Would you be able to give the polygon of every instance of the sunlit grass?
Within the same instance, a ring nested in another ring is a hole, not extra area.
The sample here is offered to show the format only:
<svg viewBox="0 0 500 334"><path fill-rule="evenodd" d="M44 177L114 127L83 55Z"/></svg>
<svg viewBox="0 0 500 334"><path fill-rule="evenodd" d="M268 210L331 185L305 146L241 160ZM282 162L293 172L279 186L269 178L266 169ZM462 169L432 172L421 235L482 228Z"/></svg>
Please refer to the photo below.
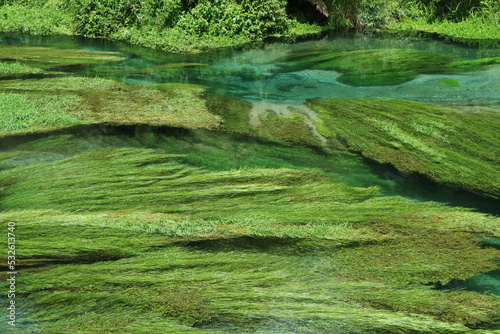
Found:
<svg viewBox="0 0 500 334"><path fill-rule="evenodd" d="M319 113L319 117L324 122L318 125L318 130L327 138L344 141L349 148L381 163L389 163L404 172L414 172L422 174L437 182L464 189L483 195L498 198L499 190L498 166L500 153L498 149L498 113L464 113L423 103L401 100L375 99L314 99L307 103Z"/></svg>
<svg viewBox="0 0 500 334"><path fill-rule="evenodd" d="M76 118L67 112L82 102L82 99L77 96L68 94L62 95L48 95L40 96L39 94L28 96L24 94L10 93L4 93L0 92L0 134L10 133L21 130L28 131L35 131L41 128L45 130L63 126L69 126L82 123Z"/></svg>
<svg viewBox="0 0 500 334"><path fill-rule="evenodd" d="M1 93L0 102L5 110L2 114L5 120L0 131L0 135L11 134L15 131L19 133L50 131L55 128L64 128L70 125L96 123L103 123L119 125L148 124L154 126L173 126L189 128L217 128L221 122L221 118L208 110L205 101L201 95L204 89L200 86L176 84L167 84L153 87L129 86L110 80L95 78L66 77L35 80L8 80L0 82L0 90L7 90L13 93ZM32 120L22 123L26 113L30 115L43 115L44 120ZM70 107L68 99L74 101ZM47 103L47 99L54 102ZM68 119L73 120L68 124ZM55 115L61 116L56 119Z"/></svg>
<svg viewBox="0 0 500 334"><path fill-rule="evenodd" d="M19 62L0 62L0 78L13 78L27 76L25 75L40 74L44 72L40 69L23 64Z"/></svg>

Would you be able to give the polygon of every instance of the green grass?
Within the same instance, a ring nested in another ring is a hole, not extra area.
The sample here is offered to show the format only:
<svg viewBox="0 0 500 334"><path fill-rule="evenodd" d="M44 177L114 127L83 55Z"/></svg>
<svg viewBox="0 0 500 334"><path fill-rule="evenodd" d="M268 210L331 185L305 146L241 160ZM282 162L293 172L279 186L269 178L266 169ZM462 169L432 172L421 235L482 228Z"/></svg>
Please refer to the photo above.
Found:
<svg viewBox="0 0 500 334"><path fill-rule="evenodd" d="M52 95L5 93L0 92L0 133L12 133L20 131L36 131L40 129L47 130L59 127L76 125L81 123L77 118L67 112L82 102L82 99L75 95L70 94L60 95Z"/></svg>
<svg viewBox="0 0 500 334"><path fill-rule="evenodd" d="M107 123L117 125L146 124L154 126L173 126L189 128L217 128L221 121L220 117L209 112L202 96L204 89L198 86L183 84L168 84L147 87L143 86L130 86L105 79L77 77L65 77L34 80L5 80L0 82L0 90L12 92L0 94L0 102L5 111L3 116L4 120L0 129L0 136L8 134L18 133L41 132L78 124ZM26 120L30 115L40 115L39 118ZM50 100L58 104L53 106L45 104ZM74 103L67 103L70 99ZM67 119L73 120L68 123Z"/></svg>
<svg viewBox="0 0 500 334"><path fill-rule="evenodd" d="M193 129L208 129L254 137L276 142L292 144L297 143L324 149L323 145L312 132L311 128L304 123L304 116L300 114L288 115L269 114L261 118L258 126L250 124L251 103L237 98L219 97L206 93L204 87L190 84L165 84L145 86L121 84L109 79L67 76L54 78L16 80L0 80L0 90L9 93L0 93L0 103L5 111L0 118L0 136L38 132L44 132L76 125L93 124L130 125L145 124L151 126L166 126Z"/></svg>
<svg viewBox="0 0 500 334"><path fill-rule="evenodd" d="M342 141L352 150L378 162L390 164L404 172L422 174L437 182L498 199L500 185L498 181L498 137L498 114L485 112L480 114L460 112L423 103L401 100L379 99L314 99L308 101L308 105L319 113L322 124L318 125L318 129L325 137Z"/></svg>
<svg viewBox="0 0 500 334"><path fill-rule="evenodd" d="M4 79L5 78L20 78L26 76L40 74L44 72L41 69L32 67L18 62L9 62L11 63L4 62L0 62L0 78Z"/></svg>
<svg viewBox="0 0 500 334"><path fill-rule="evenodd" d="M0 48L0 60L14 60L22 62L28 65L37 67L48 70L53 69L59 69L68 66L82 65L92 63L107 61L119 61L124 59L121 54L113 52L98 52L75 49L60 49L45 47L23 46L16 46L2 45Z"/></svg>
<svg viewBox="0 0 500 334"><path fill-rule="evenodd" d="M440 36L448 38L452 40L463 42L477 42L482 43L489 42L494 45L498 45L498 40L500 40L500 32L498 28L498 19L485 20L480 18L471 18L459 22L443 21L429 22L427 18L422 18L420 19L399 21L389 24L389 29L411 33L420 32L436 34Z"/></svg>

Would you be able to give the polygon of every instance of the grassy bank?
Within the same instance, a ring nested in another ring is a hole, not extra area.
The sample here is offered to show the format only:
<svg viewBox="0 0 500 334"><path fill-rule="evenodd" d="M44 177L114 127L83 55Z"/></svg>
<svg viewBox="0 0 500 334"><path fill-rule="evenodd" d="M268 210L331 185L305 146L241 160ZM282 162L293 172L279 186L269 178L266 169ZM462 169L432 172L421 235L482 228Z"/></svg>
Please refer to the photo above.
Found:
<svg viewBox="0 0 500 334"><path fill-rule="evenodd" d="M394 0L359 0L353 1L339 0L302 1L268 0L256 2L247 0L221 0L187 1L176 0L164 2L152 0L128 1L112 0L100 1L94 0L80 1L8 0L0 3L0 31L45 35L70 34L103 38L174 52L196 51L215 48L240 46L269 39L292 40L297 37L314 36L326 30L344 31L351 30L376 30L380 29L406 33L429 32L456 40L480 40L499 41L499 4L492 0L445 1L413 0L408 1Z"/></svg>

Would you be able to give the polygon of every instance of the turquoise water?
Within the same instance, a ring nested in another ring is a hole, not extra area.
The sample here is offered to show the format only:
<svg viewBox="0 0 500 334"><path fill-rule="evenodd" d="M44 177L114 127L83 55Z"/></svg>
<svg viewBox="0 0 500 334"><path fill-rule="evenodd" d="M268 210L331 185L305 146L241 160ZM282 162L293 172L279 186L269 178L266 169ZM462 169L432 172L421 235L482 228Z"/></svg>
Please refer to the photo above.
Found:
<svg viewBox="0 0 500 334"><path fill-rule="evenodd" d="M337 81L343 73L333 70L305 69L297 70L292 67L305 55L312 55L375 50L391 53L401 51L416 51L432 57L448 57L450 61L459 61L500 57L500 48L479 48L434 39L412 38L389 38L360 35L327 37L320 40L313 40L289 44L278 43L237 50L220 50L198 54L172 54L104 40L62 36L50 37L8 34L0 34L0 45L22 45L118 52L126 57L124 61L75 66L59 69L78 75L105 77L130 84L189 83L202 84L213 94L234 96L254 102L255 110L273 109L277 110L296 105L314 97L374 97L401 98L445 104L468 112L473 105L475 113L483 109L500 111L500 64L488 66L480 70L458 73L427 73L433 65L424 63L413 78L399 84L366 86L354 86ZM415 175L404 175L386 166L381 166L367 161L368 168L388 194L404 196L416 201L437 200L455 205L473 207L487 213L500 214L498 202L485 199L437 185ZM374 56L373 63L391 70L392 60Z"/></svg>
<svg viewBox="0 0 500 334"><path fill-rule="evenodd" d="M368 97L400 98L458 106L466 111L472 105L486 109L500 111L500 64L490 66L479 71L456 73L427 73L425 68L411 80L391 85L365 86L355 86L343 83L338 78L343 74L334 70L308 69L294 70L294 56L304 54L347 52L359 50L417 50L432 55L445 55L456 61L495 57L500 57L500 48L477 48L429 39L367 37L362 35L346 37L334 36L326 39L287 44L273 44L245 50L221 50L207 53L182 55L164 53L117 43L80 38L61 37L53 38L30 36L0 35L0 44L42 46L83 49L95 51L113 51L122 53L127 58L117 63L104 63L67 68L63 70L79 75L107 77L127 84L194 83L206 86L208 91L218 95L234 96L256 103L294 105L316 97L341 97L345 98ZM376 178L386 194L401 195L416 201L434 200L461 206L471 207L487 213L500 214L498 202L440 186L414 175L404 175L389 167L366 162L366 171ZM500 294L500 273L496 271L471 278L464 283L471 290ZM385 60L381 58L372 60L383 65Z"/></svg>
<svg viewBox="0 0 500 334"><path fill-rule="evenodd" d="M229 95L253 101L266 101L284 103L293 103L302 102L309 98L320 97L343 97L347 98L366 97L400 98L437 103L468 105L500 105L500 64L494 65L482 70L459 73L418 73L413 80L393 85L355 87L338 81L342 73L332 70L317 70L313 69L291 70L290 67L295 63L289 58L306 53L318 53L349 52L359 50L417 50L429 55L447 56L453 61L473 60L483 58L500 57L500 48L475 48L432 39L410 38L388 38L359 35L344 37L334 37L290 44L273 44L247 50L226 50L197 54L170 54L122 44L90 39L62 37L52 38L0 35L0 44L35 45L62 48L76 48L97 51L114 51L123 53L128 58L118 63L73 67L68 70L77 74L108 77L131 84L152 84L178 82L183 83L195 83L207 86L210 92L220 95ZM169 68L156 68L170 64L182 64L188 66ZM375 57L374 62L383 65L386 59ZM453 86L446 85L446 81L453 82ZM426 72L426 63L421 71ZM428 63L429 71L432 64Z"/></svg>

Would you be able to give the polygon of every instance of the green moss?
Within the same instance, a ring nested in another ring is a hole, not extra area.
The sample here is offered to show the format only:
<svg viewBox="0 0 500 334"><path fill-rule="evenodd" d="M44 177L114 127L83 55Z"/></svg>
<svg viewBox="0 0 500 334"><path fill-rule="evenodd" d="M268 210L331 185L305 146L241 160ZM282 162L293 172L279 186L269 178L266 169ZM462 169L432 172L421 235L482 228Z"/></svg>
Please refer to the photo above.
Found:
<svg viewBox="0 0 500 334"><path fill-rule="evenodd" d="M318 125L318 130L326 137L343 141L349 148L381 163L388 163L405 172L416 172L427 176L437 182L464 189L486 196L498 198L500 185L496 178L499 152L497 135L498 113L463 113L423 103L401 100L373 99L314 99L308 101L308 105L319 113L322 124Z"/></svg>

